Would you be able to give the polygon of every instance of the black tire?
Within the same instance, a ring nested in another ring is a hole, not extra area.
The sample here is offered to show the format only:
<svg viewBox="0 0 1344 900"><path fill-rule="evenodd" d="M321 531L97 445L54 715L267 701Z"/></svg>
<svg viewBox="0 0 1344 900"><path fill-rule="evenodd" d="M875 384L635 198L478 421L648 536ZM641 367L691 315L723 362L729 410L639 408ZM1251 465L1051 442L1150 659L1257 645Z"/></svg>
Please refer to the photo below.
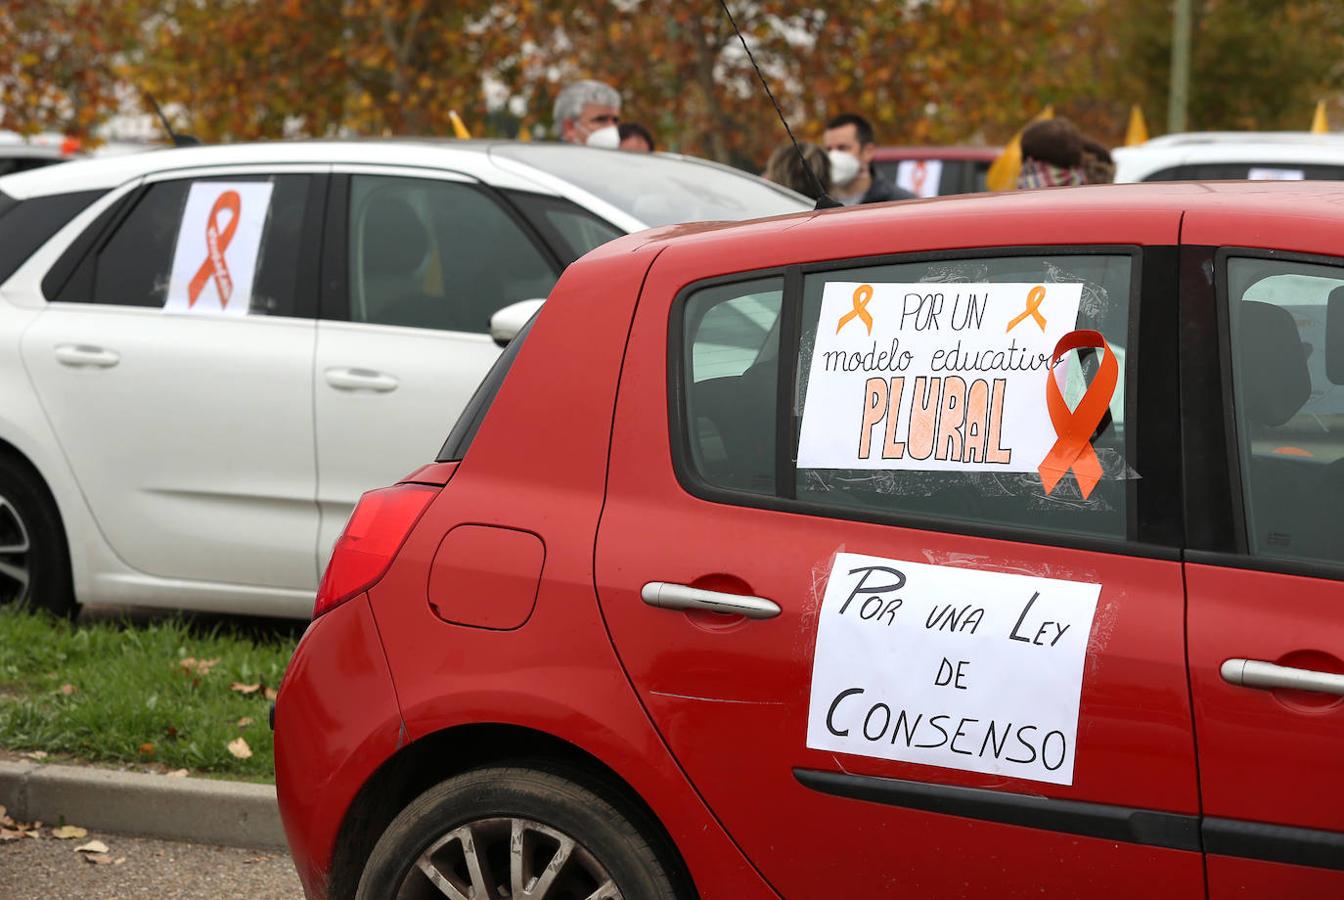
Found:
<svg viewBox="0 0 1344 900"><path fill-rule="evenodd" d="M465 871L461 842L442 843L454 832L469 828L486 859L495 861L489 896L513 897L512 889L497 876L509 872L509 856L492 857L488 829L505 827L491 823L531 821L573 839L577 846L560 870L566 882L557 881L545 900L566 900L589 896L587 865L596 864L615 886L622 900L678 900L671 877L648 837L632 821L638 814L627 815L617 804L575 779L532 768L511 766L474 769L449 779L421 794L395 818L375 845L360 879L356 900L383 900L444 896L417 867L418 858L437 844L443 845L433 858L441 871L448 872L458 863L459 878ZM544 871L553 851L541 846L534 871ZM573 883L578 890L563 890ZM545 835L536 840L544 845Z"/></svg>
<svg viewBox="0 0 1344 900"><path fill-rule="evenodd" d="M0 457L0 603L25 603L63 617L74 617L76 607L66 538L57 508L46 487L32 468L7 457ZM27 569L28 582L22 586L12 574L20 567ZM28 546L25 552L12 551L23 543Z"/></svg>

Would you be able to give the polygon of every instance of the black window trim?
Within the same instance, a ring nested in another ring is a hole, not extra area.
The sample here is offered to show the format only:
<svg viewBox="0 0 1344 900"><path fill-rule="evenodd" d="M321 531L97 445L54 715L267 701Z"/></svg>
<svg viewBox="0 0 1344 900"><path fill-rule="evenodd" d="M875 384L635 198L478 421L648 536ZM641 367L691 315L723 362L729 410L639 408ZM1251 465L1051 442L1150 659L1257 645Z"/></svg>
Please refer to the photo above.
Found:
<svg viewBox="0 0 1344 900"><path fill-rule="evenodd" d="M715 503L976 537L1174 561L1181 559L1180 527L1165 544L1148 540L1149 525L1139 520L1138 480L1127 481L1127 535L1121 538L1042 531L1029 528L875 510L851 509L784 496L779 483L781 472L787 485L795 473L797 432L792 412L802 311L803 278L806 274L888 265L1002 257L1123 255L1131 258L1126 365L1126 460L1133 464L1139 444L1138 398L1141 327L1140 310L1149 284L1145 277L1145 252L1164 249L1175 252L1172 245L1098 244L987 246L827 260L730 273L690 282L679 290L669 308L667 386L670 450L675 476L687 494ZM694 469L690 447L691 431L686 419L684 309L689 296L703 289L770 278L783 278L784 286L781 314L780 379L776 400L776 489L772 496L725 488L705 482ZM1179 493L1179 452L1166 454L1174 470L1161 481ZM788 421L785 441L777 440ZM787 349L786 336L793 340L792 353ZM1172 499L1179 516L1179 497Z"/></svg>
<svg viewBox="0 0 1344 900"><path fill-rule="evenodd" d="M1232 501L1230 544L1186 550L1186 560L1192 563L1285 574L1339 581L1344 581L1344 564L1320 560L1300 560L1252 555L1249 548L1249 526L1245 514L1244 481L1241 475L1240 444L1236 417L1232 366L1231 301L1228 292L1227 261L1232 258L1249 258L1322 265L1339 269L1344 276L1344 258L1322 254L1228 245L1226 246L1197 248L1212 253L1213 307L1217 337L1217 359L1220 400L1214 408L1219 412L1226 476L1222 484Z"/></svg>

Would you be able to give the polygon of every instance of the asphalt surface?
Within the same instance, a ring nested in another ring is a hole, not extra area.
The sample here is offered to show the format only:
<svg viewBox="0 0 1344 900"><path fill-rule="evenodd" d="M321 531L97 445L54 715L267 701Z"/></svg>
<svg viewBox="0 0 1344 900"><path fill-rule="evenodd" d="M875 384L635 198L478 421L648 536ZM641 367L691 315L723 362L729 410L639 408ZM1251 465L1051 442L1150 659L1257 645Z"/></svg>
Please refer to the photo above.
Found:
<svg viewBox="0 0 1344 900"><path fill-rule="evenodd" d="M40 839L26 838L0 842L0 897L4 900L108 900L112 898L170 900L182 898L255 898L259 900L298 900L304 896L291 861L284 853L216 847L134 838L91 832L81 839L59 840L49 836L50 828L43 827ZM108 853L96 855L107 862L92 863L74 848L96 839L108 846Z"/></svg>

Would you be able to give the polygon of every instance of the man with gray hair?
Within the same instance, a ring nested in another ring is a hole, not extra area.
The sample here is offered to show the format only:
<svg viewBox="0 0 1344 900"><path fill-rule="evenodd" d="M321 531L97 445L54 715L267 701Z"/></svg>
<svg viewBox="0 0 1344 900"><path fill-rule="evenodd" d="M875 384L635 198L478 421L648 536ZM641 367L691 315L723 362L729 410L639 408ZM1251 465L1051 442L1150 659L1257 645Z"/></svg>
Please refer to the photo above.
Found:
<svg viewBox="0 0 1344 900"><path fill-rule="evenodd" d="M560 91L556 98L553 111L554 121L561 141L616 150L620 143L618 129L621 98L617 91L605 83L593 80L583 80L568 85Z"/></svg>

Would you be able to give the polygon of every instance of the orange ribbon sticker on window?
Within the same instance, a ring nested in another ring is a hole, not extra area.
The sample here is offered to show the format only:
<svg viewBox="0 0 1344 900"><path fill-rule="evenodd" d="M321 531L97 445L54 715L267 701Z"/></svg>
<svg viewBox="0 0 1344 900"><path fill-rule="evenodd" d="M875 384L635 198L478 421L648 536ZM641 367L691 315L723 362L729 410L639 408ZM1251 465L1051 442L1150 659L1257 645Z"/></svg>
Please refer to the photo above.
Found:
<svg viewBox="0 0 1344 900"><path fill-rule="evenodd" d="M1050 494L1068 471L1073 470L1083 498L1087 499L1104 474L1091 442L1092 436L1108 409L1118 381L1118 366L1112 349L1100 333L1092 330L1076 330L1063 336L1056 345L1047 371L1046 398L1048 413L1057 438L1038 468L1046 494ZM1098 372L1075 408L1069 408L1057 383L1054 373L1056 365L1069 351L1094 347L1104 351Z"/></svg>
<svg viewBox="0 0 1344 900"><path fill-rule="evenodd" d="M207 256L188 285L188 308L193 307L209 279L213 278L218 292L221 307L226 309L233 287L224 254L238 228L241 202L239 192L230 190L221 193L215 202L207 219L206 232ZM232 215L221 232L219 225L220 214L228 210Z"/></svg>
<svg viewBox="0 0 1344 900"><path fill-rule="evenodd" d="M858 318L865 324L868 334L872 335L873 318L866 308L873 296L874 291L871 285L862 284L854 292L852 298L853 308L839 319L836 331L837 335L848 322Z"/></svg>
<svg viewBox="0 0 1344 900"><path fill-rule="evenodd" d="M1008 322L1006 333L1010 332L1018 325L1030 317L1034 320L1043 333L1046 329L1047 321L1039 311L1046 296L1046 291L1043 285L1037 285L1031 289L1028 294L1024 311Z"/></svg>

